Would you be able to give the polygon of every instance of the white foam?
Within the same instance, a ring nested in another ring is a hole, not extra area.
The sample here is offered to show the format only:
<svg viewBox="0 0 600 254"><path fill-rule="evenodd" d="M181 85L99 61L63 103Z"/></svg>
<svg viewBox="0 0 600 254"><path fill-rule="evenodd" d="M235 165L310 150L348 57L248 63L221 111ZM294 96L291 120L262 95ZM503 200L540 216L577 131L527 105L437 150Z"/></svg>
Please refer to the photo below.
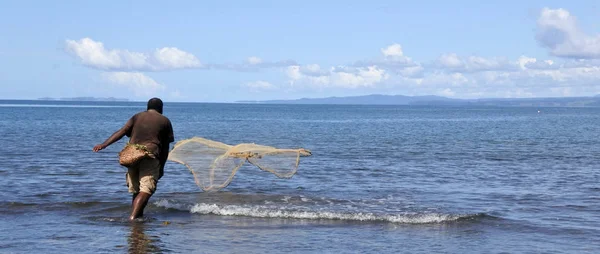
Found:
<svg viewBox="0 0 600 254"><path fill-rule="evenodd" d="M282 218L305 219L312 219L316 220L321 219L337 220L360 221L374 221L398 223L413 224L439 223L457 220L464 216L456 215L429 213L425 214L409 213L402 214L380 215L372 213L349 213L326 211L299 211L275 209L258 206L249 206L227 205L221 206L214 204L199 203L191 207L190 211L191 213L219 215L226 216L243 216L265 218Z"/></svg>
<svg viewBox="0 0 600 254"><path fill-rule="evenodd" d="M161 207L163 207L169 209L173 209L185 211L191 209L191 206L189 205L180 204L173 202L168 201L170 200L165 199L161 199L155 202L154 201L154 205Z"/></svg>

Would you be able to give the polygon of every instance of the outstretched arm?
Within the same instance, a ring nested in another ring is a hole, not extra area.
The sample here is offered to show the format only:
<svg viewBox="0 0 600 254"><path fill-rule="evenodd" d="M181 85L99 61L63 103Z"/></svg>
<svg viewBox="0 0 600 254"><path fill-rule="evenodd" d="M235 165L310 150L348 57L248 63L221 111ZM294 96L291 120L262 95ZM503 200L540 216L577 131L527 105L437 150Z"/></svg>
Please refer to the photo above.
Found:
<svg viewBox="0 0 600 254"><path fill-rule="evenodd" d="M128 121L123 127L114 133L105 141L104 142L93 147L93 152L97 152L104 149L115 142L119 140L126 135L129 135L131 132L131 128L133 124L133 118L132 118L128 120Z"/></svg>

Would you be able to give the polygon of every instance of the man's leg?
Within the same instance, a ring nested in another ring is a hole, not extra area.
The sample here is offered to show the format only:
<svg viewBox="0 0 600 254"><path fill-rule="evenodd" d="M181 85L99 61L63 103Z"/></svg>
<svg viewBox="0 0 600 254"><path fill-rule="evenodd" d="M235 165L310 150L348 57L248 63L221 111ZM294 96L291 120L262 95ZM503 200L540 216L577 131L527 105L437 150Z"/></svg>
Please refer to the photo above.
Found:
<svg viewBox="0 0 600 254"><path fill-rule="evenodd" d="M132 197L131 204L132 210L133 210L135 203L135 201L140 191L140 190L139 169L134 167L132 168L128 168L128 172L126 175L126 181L129 192L132 193ZM134 215L133 212L132 215ZM131 220L131 215L130 218Z"/></svg>
<svg viewBox="0 0 600 254"><path fill-rule="evenodd" d="M159 161L154 158L147 158L140 162L139 169L139 192L134 195L132 203L132 211L129 219L132 220L139 218L143 216L144 210L150 198L155 191L159 175L160 165Z"/></svg>
<svg viewBox="0 0 600 254"><path fill-rule="evenodd" d="M138 194L139 193L133 193L132 196L131 206L133 207L134 206L134 202Z"/></svg>
<svg viewBox="0 0 600 254"><path fill-rule="evenodd" d="M129 220L134 220L143 216L143 212L151 196L152 195L144 192L139 192L138 194L134 194L134 198L132 204L132 211Z"/></svg>

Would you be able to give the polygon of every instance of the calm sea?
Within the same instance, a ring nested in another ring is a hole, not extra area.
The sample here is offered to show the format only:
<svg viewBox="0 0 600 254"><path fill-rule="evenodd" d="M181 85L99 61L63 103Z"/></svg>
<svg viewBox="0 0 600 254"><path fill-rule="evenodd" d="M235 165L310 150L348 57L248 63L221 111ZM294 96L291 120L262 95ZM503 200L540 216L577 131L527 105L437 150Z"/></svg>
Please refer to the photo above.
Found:
<svg viewBox="0 0 600 254"><path fill-rule="evenodd" d="M227 188L215 193L202 192L185 166L170 162L142 222L131 223L126 220L131 199L125 186L125 169L117 163L117 153L125 143L126 138L97 154L90 151L124 124L130 116L145 109L144 103L122 102L0 101L0 252L7 253L418 253L600 253L600 108L465 107L218 104L166 103L164 112L172 121L177 141L197 136L232 144L248 142L284 148L308 148L314 155L302 159L297 175L290 179L280 179L255 167L243 166Z"/></svg>

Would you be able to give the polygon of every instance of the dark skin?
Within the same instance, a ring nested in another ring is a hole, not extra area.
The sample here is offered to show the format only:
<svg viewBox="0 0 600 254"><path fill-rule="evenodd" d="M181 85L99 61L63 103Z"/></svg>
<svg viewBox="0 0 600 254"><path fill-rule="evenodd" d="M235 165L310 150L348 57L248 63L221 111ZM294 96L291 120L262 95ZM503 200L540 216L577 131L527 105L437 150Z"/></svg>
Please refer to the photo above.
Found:
<svg viewBox="0 0 600 254"><path fill-rule="evenodd" d="M111 135L104 143L100 144L97 145L93 147L93 151L96 152L97 152L104 149L110 145L124 137L126 134L126 130L122 129L120 129Z"/></svg>
<svg viewBox="0 0 600 254"><path fill-rule="evenodd" d="M131 137L130 141L146 143L150 148L153 154L158 156L159 164L159 173L157 181L163 176L165 163L168 157L169 149L169 144L174 141L172 126L168 118L162 116L163 102L157 97L149 99L146 112L141 112L131 117L123 127L114 133L104 142L93 147L93 151L97 152L104 149L119 140L125 136ZM143 192L133 194L132 199L132 210L129 219L132 220L143 216L143 212L152 194L147 193Z"/></svg>
<svg viewBox="0 0 600 254"><path fill-rule="evenodd" d="M132 199L132 211L129 220L132 221L143 216L143 212L152 194L150 194L143 192L133 194ZM110 145L124 137L126 135L126 131L124 129L120 129L113 134L103 143L97 145L93 147L93 151L97 152L104 149ZM162 178L164 166L164 162L166 162L166 158L160 158L161 165L160 176ZM167 149L167 155L168 153L168 147Z"/></svg>
<svg viewBox="0 0 600 254"><path fill-rule="evenodd" d="M143 216L143 212L151 196L152 195L144 192L140 192L138 193L133 195L132 202L132 211L129 220L132 221Z"/></svg>

